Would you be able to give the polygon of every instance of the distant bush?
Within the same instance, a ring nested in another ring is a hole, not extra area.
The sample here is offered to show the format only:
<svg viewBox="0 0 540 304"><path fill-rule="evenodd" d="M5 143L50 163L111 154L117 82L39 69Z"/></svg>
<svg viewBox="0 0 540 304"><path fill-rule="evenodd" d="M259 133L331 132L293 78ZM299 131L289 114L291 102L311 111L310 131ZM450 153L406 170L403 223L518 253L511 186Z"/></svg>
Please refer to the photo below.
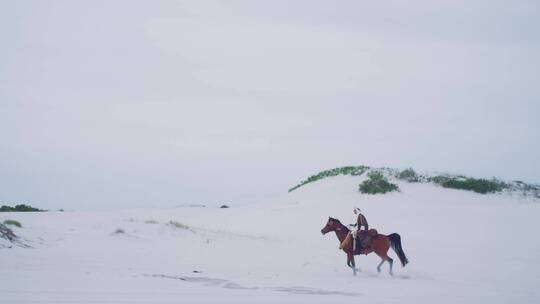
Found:
<svg viewBox="0 0 540 304"><path fill-rule="evenodd" d="M121 228L116 229L113 233L114 234L124 234L125 232L125 230Z"/></svg>
<svg viewBox="0 0 540 304"><path fill-rule="evenodd" d="M231 208L227 205L223 205L221 206L219 207L221 208Z"/></svg>
<svg viewBox="0 0 540 304"><path fill-rule="evenodd" d="M375 171L371 171L373 172L368 173L368 179L359 185L359 191L365 194L383 194L388 192L397 191L400 189L396 184L390 183L386 177L382 173Z"/></svg>
<svg viewBox="0 0 540 304"><path fill-rule="evenodd" d="M19 204L14 207L12 207L4 205L0 207L0 212L40 212L44 211L37 208L32 207L28 205L23 204Z"/></svg>
<svg viewBox="0 0 540 304"><path fill-rule="evenodd" d="M409 168L402 171L401 171L397 174L397 178L409 182L419 182L421 181L420 176L411 168Z"/></svg>
<svg viewBox="0 0 540 304"><path fill-rule="evenodd" d="M23 228L22 227L21 223L15 220L6 220L3 223L4 225L8 225L15 226L19 228Z"/></svg>
<svg viewBox="0 0 540 304"><path fill-rule="evenodd" d="M148 220L144 222L147 224L158 224L158 222L154 220Z"/></svg>
<svg viewBox="0 0 540 304"><path fill-rule="evenodd" d="M429 180L446 188L459 189L472 191L483 194L496 192L500 192L508 186L505 183L495 179L490 180L484 179L478 179L470 177L460 176L446 176L440 175L429 178Z"/></svg>
<svg viewBox="0 0 540 304"><path fill-rule="evenodd" d="M344 167L336 168L330 170L326 170L318 173L307 178L307 180L303 181L299 184L288 190L291 192L297 189L306 184L320 180L324 178L336 176L341 175L348 175L359 176L366 172L370 168L366 166L348 166Z"/></svg>

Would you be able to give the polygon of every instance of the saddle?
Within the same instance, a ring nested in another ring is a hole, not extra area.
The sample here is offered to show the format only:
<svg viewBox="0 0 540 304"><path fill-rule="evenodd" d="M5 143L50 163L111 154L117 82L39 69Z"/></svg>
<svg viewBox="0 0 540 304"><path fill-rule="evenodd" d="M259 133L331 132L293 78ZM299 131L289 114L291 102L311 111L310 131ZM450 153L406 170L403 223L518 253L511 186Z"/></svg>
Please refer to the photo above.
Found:
<svg viewBox="0 0 540 304"><path fill-rule="evenodd" d="M356 241L353 248L354 248L354 252L357 252L363 254L368 254L372 245L372 238L378 235L378 231L375 229L371 229L367 232L361 231L357 234Z"/></svg>

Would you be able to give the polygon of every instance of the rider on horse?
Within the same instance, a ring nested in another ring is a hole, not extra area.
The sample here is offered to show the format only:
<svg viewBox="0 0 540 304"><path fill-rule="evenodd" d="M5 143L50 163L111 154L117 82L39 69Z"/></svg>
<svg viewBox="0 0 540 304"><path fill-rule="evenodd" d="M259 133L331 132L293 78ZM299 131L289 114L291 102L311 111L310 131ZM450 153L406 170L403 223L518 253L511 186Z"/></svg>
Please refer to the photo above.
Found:
<svg viewBox="0 0 540 304"><path fill-rule="evenodd" d="M355 207L353 211L357 216L358 214L356 224L349 225L353 227L358 227L357 230L349 232L349 233L345 239L341 244L339 248L342 249L348 245L351 241L351 239L354 239L353 246L353 250L356 250L357 238L359 241L360 249L366 249L371 247L371 237L368 232L369 232L369 226L365 216L361 213L359 208ZM364 226L364 230L360 229Z"/></svg>

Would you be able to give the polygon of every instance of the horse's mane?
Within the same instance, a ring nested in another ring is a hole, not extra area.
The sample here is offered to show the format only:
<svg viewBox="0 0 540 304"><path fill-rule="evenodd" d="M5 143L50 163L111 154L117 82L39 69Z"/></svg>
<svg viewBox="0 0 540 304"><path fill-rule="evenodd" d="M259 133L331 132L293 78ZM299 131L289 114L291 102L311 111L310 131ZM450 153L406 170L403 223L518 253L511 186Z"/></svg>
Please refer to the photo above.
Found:
<svg viewBox="0 0 540 304"><path fill-rule="evenodd" d="M342 224L339 220L335 218L329 217L332 221L336 222L343 227L348 230L350 230L347 226Z"/></svg>
<svg viewBox="0 0 540 304"><path fill-rule="evenodd" d="M341 222L336 218L329 217L330 220L337 222L341 224Z"/></svg>

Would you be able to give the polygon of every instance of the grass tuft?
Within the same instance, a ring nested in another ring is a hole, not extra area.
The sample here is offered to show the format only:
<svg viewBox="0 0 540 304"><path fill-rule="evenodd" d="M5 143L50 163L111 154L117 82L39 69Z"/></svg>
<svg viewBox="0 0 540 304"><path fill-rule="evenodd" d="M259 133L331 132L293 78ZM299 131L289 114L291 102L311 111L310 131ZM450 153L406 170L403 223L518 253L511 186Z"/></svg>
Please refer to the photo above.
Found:
<svg viewBox="0 0 540 304"><path fill-rule="evenodd" d="M125 230L121 228L117 228L113 233L114 234L125 234Z"/></svg>
<svg viewBox="0 0 540 304"><path fill-rule="evenodd" d="M19 222L15 220L5 220L3 223L4 225L8 225L15 226L19 228L22 228L22 224Z"/></svg>
<svg viewBox="0 0 540 304"><path fill-rule="evenodd" d="M179 222L170 220L172 221L169 221L168 225L170 225L176 228L186 230L191 230L191 228L189 226Z"/></svg>

